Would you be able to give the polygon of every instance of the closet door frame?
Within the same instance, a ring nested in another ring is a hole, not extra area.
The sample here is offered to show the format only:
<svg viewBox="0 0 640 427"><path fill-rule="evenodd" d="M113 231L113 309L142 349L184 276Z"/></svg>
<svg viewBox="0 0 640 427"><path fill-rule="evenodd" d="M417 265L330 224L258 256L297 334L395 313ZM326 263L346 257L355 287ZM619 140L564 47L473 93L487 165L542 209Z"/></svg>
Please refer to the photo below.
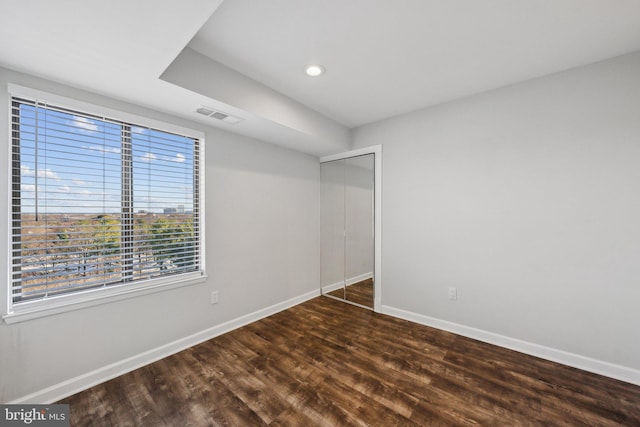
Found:
<svg viewBox="0 0 640 427"><path fill-rule="evenodd" d="M376 312L381 312L382 293L382 145L376 145L327 156L320 157L320 163L346 159L370 154L374 154L374 305L373 310Z"/></svg>

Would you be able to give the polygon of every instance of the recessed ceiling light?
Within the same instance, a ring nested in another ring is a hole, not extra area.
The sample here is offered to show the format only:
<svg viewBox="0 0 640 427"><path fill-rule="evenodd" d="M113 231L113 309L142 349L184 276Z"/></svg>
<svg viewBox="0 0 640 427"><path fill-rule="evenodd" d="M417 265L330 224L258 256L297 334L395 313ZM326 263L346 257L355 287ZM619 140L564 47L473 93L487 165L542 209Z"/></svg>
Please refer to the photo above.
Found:
<svg viewBox="0 0 640 427"><path fill-rule="evenodd" d="M325 73L325 69L322 65L312 64L314 65L310 65L305 68L305 72L308 76L313 77L317 77L322 75Z"/></svg>

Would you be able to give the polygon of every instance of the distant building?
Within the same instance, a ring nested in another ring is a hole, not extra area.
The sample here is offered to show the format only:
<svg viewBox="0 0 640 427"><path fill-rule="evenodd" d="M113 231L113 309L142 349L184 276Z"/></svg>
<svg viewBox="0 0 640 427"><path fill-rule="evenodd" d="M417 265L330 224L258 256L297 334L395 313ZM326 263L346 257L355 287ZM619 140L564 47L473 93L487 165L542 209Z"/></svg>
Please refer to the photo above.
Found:
<svg viewBox="0 0 640 427"><path fill-rule="evenodd" d="M184 214L185 213L185 209L184 205L179 205L178 204L176 213L180 214Z"/></svg>
<svg viewBox="0 0 640 427"><path fill-rule="evenodd" d="M164 208L164 214L174 214L178 211L177 210L176 208Z"/></svg>

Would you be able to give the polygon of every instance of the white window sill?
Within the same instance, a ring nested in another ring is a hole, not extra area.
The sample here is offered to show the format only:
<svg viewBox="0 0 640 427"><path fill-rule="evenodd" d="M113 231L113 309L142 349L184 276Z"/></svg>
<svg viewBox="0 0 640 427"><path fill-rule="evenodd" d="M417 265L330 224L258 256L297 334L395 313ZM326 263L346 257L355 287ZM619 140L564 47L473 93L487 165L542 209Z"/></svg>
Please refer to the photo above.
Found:
<svg viewBox="0 0 640 427"><path fill-rule="evenodd" d="M117 285L70 294L57 296L41 300L21 303L13 307L10 312L1 317L7 324L11 324L85 308L149 294L206 282L207 276L203 273L197 272L192 274L152 279L142 282Z"/></svg>

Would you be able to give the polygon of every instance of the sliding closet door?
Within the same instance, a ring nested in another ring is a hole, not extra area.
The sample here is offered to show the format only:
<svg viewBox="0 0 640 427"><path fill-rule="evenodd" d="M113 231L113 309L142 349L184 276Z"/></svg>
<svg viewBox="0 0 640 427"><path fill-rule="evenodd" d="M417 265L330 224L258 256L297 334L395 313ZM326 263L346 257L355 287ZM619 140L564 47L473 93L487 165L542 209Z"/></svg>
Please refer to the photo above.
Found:
<svg viewBox="0 0 640 427"><path fill-rule="evenodd" d="M321 164L321 279L322 293L341 299L345 299L345 255L346 251L345 244L345 191L344 187L345 173L345 160L338 160Z"/></svg>
<svg viewBox="0 0 640 427"><path fill-rule="evenodd" d="M345 299L372 308L374 303L373 292L374 258L374 154L369 154L345 159L345 229L346 233L345 244L346 258L345 277Z"/></svg>
<svg viewBox="0 0 640 427"><path fill-rule="evenodd" d="M374 154L364 155L329 161L321 163L321 283L323 294L370 308L374 308L374 182Z"/></svg>

